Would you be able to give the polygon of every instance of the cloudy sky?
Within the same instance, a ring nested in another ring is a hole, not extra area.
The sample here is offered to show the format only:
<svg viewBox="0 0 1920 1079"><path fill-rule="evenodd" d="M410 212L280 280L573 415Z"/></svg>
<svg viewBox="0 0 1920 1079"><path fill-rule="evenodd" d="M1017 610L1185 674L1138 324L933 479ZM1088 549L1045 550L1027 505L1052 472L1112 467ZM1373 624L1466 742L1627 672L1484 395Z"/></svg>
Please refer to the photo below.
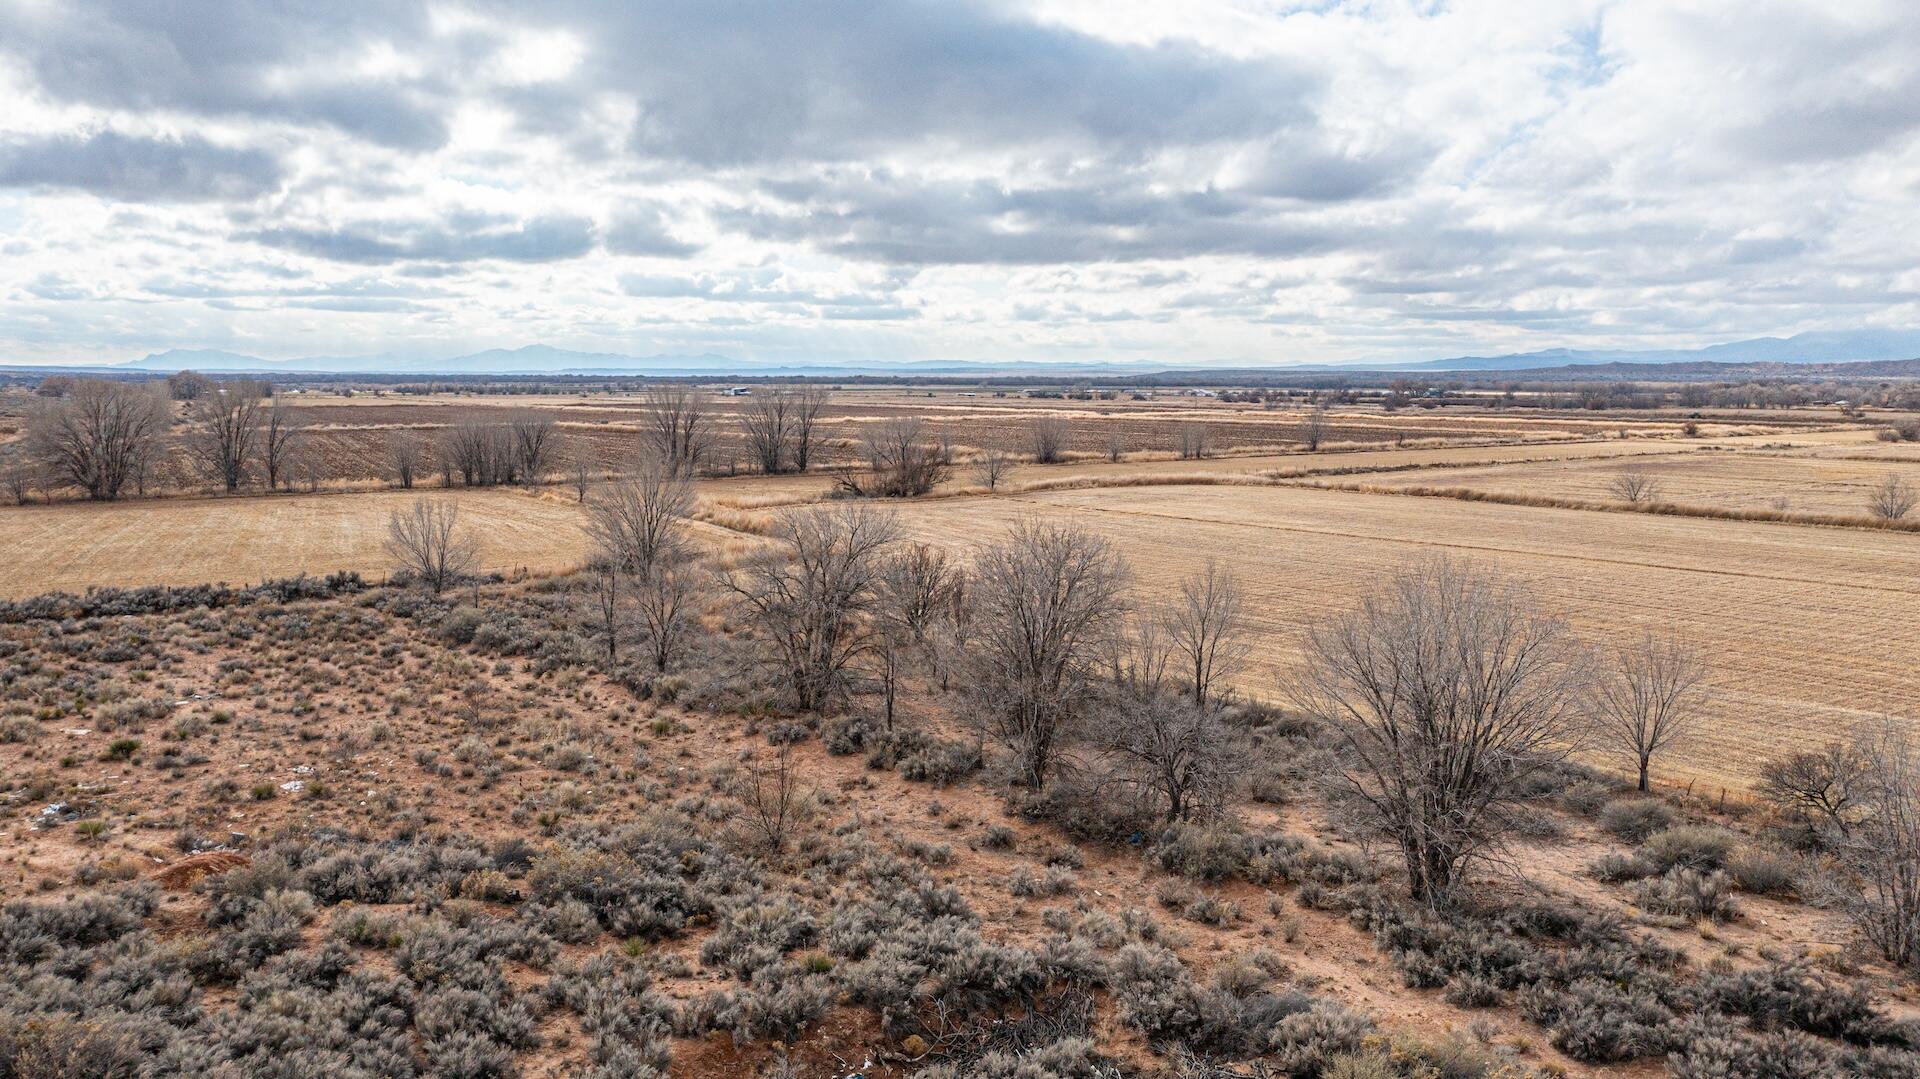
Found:
<svg viewBox="0 0 1920 1079"><path fill-rule="evenodd" d="M121 360L168 347L221 347L274 358L388 352L418 357L533 343L636 354L706 352L761 359L1114 359L1269 363L1439 356L1548 347L1683 346L1812 329L1920 326L1920 21L1909 0L1497 0L1338 2L1047 0L1034 5L747 2L568 3L206 0L0 0L0 361Z"/></svg>

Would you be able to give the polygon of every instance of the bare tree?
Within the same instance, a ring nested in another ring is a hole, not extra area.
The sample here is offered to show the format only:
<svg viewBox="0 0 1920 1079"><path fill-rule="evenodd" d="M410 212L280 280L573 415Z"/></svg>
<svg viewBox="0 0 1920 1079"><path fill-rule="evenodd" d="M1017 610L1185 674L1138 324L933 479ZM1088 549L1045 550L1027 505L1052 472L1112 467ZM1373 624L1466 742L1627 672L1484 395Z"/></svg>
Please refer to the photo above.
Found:
<svg viewBox="0 0 1920 1079"><path fill-rule="evenodd" d="M1005 481L1013 469L1014 463L1012 457L996 444L991 444L982 448L975 462L974 474L978 482L987 487L988 491L995 491L1001 483Z"/></svg>
<svg viewBox="0 0 1920 1079"><path fill-rule="evenodd" d="M1530 778L1577 746L1585 726L1576 650L1562 622L1540 614L1522 588L1442 558L1412 564L1363 600L1359 610L1309 636L1306 675L1294 689L1300 705L1338 728L1347 748L1342 780L1368 824L1400 847L1413 895L1434 906L1448 901L1467 867L1495 852L1508 833Z"/></svg>
<svg viewBox="0 0 1920 1079"><path fill-rule="evenodd" d="M475 418L461 421L443 432L440 455L451 469L458 472L465 486L488 486L511 481L511 471L514 458L510 440L503 428Z"/></svg>
<svg viewBox="0 0 1920 1079"><path fill-rule="evenodd" d="M1920 968L1920 754L1905 731L1889 722L1858 735L1859 755L1868 764L1863 785L1863 813L1841 846L1841 858L1858 887L1845 896L1844 906L1858 930L1890 961L1906 969Z"/></svg>
<svg viewBox="0 0 1920 1079"><path fill-rule="evenodd" d="M1867 508L1874 517L1884 520L1895 520L1905 517L1915 506L1917 499L1914 489L1897 474L1889 472L1867 495Z"/></svg>
<svg viewBox="0 0 1920 1079"><path fill-rule="evenodd" d="M1609 483L1609 490L1617 499L1634 504L1658 500L1660 492L1660 485L1656 477L1640 466L1628 466L1618 471Z"/></svg>
<svg viewBox="0 0 1920 1079"><path fill-rule="evenodd" d="M979 554L972 593L970 712L984 734L1002 743L1017 756L1025 783L1039 791L1053 770L1061 746L1096 695L1095 679L1112 633L1119 628L1124 608L1125 568L1104 540L1076 526L1027 522L1015 526L1005 541Z"/></svg>
<svg viewBox="0 0 1920 1079"><path fill-rule="evenodd" d="M262 466L266 474L267 485L270 490L277 486L291 484L297 458L301 457L307 426L301 414L294 407L276 402L265 409L260 441ZM411 487L410 477L405 486Z"/></svg>
<svg viewBox="0 0 1920 1079"><path fill-rule="evenodd" d="M165 401L150 385L86 379L73 382L65 397L44 401L29 417L27 439L29 450L42 462L53 481L83 488L92 500L118 499L127 485L140 479L170 421Z"/></svg>
<svg viewBox="0 0 1920 1079"><path fill-rule="evenodd" d="M261 419L267 400L260 383L244 381L229 381L218 385L195 400L189 409L188 416L193 425L186 438L187 450L204 470L229 493L235 492L244 480L260 433Z"/></svg>
<svg viewBox="0 0 1920 1079"><path fill-rule="evenodd" d="M795 419L793 395L785 388L769 386L764 391L747 399L740 417L741 432L751 455L765 474L778 474L789 470L791 459L789 445L793 437Z"/></svg>
<svg viewBox="0 0 1920 1079"><path fill-rule="evenodd" d="M1109 423L1106 446L1106 456L1109 463L1118 463L1124 458L1126 451L1125 432L1114 424Z"/></svg>
<svg viewBox="0 0 1920 1079"><path fill-rule="evenodd" d="M521 482L530 486L539 483L550 467L553 453L558 441L554 420L550 417L531 411L522 411L507 422L506 431L513 463L511 470Z"/></svg>
<svg viewBox="0 0 1920 1079"><path fill-rule="evenodd" d="M1114 636L1110 664L1113 697L1098 724L1097 744L1125 763L1120 775L1153 792L1163 805L1164 816L1170 822L1217 810L1223 805L1236 769L1235 748L1217 709L1199 706L1177 689L1174 670L1179 661L1160 618L1138 620L1129 631Z"/></svg>
<svg viewBox="0 0 1920 1079"><path fill-rule="evenodd" d="M819 442L819 418L830 396L826 387L806 383L791 391L790 411L793 448L792 455L795 471L804 472L810 470Z"/></svg>
<svg viewBox="0 0 1920 1079"><path fill-rule="evenodd" d="M791 746L782 744L772 764L749 765L735 791L743 809L741 822L748 835L770 854L778 855L785 850L793 833L812 817L812 796L799 781L791 756Z"/></svg>
<svg viewBox="0 0 1920 1079"><path fill-rule="evenodd" d="M660 563L638 579L634 588L636 621L653 667L658 672L665 672L679 655L693 626L693 608L696 597L692 578L685 568L674 564Z"/></svg>
<svg viewBox="0 0 1920 1079"><path fill-rule="evenodd" d="M575 491L577 504L585 502L593 476L594 460L589 443L580 435L569 440L568 451L566 456L568 477Z"/></svg>
<svg viewBox="0 0 1920 1079"><path fill-rule="evenodd" d="M1328 424L1326 408L1317 406L1309 409L1301 422L1298 438L1309 452L1317 451L1326 437Z"/></svg>
<svg viewBox="0 0 1920 1079"><path fill-rule="evenodd" d="M926 494L946 478L948 467L942 460L940 446L924 437L925 422L917 417L897 417L868 428L863 435L869 470L865 481L850 469L841 470L837 483L840 489L856 496L887 497L911 497Z"/></svg>
<svg viewBox="0 0 1920 1079"><path fill-rule="evenodd" d="M675 472L662 461L649 459L635 468L625 480L603 486L587 503L587 530L600 549L613 560L621 572L637 575L650 574L656 567L672 561L680 545L680 522L690 513L693 503L692 485L684 473Z"/></svg>
<svg viewBox="0 0 1920 1079"><path fill-rule="evenodd" d="M1061 461L1068 435L1067 424L1062 418L1054 416L1038 416L1029 423L1027 434L1031 455L1035 464L1052 464Z"/></svg>
<svg viewBox="0 0 1920 1079"><path fill-rule="evenodd" d="M1594 711L1599 733L1611 749L1627 756L1636 767L1639 791L1650 791L1650 766L1654 756L1689 738L1700 716L1707 697L1704 667L1696 652L1673 639L1657 639L1648 633L1636 644L1620 649L1611 668L1596 681Z"/></svg>
<svg viewBox="0 0 1920 1079"><path fill-rule="evenodd" d="M413 578L428 586L436 595L469 573L478 558L478 547L471 535L458 526L458 507L450 500L416 499L408 509L390 513L386 550Z"/></svg>
<svg viewBox="0 0 1920 1079"><path fill-rule="evenodd" d="M646 410L642 437L654 456L676 472L692 474L709 451L711 439L711 417L709 401L705 393L683 383L662 383L648 386L643 395Z"/></svg>
<svg viewBox="0 0 1920 1079"><path fill-rule="evenodd" d="M964 587L964 572L945 551L932 545L915 542L884 560L877 578L879 616L901 626L907 638L918 645L926 642L935 623L950 612Z"/></svg>
<svg viewBox="0 0 1920 1079"><path fill-rule="evenodd" d="M1187 691L1196 707L1207 708L1218 698L1217 685L1241 671L1250 650L1239 585L1233 575L1210 560L1204 570L1183 580L1177 595L1162 614L1172 655L1179 663Z"/></svg>
<svg viewBox="0 0 1920 1079"><path fill-rule="evenodd" d="M1834 741L1819 749L1797 752L1763 763L1758 788L1761 796L1788 815L1831 827L1840 837L1849 837L1867 794L1873 766L1863 755L1863 747L1857 738Z"/></svg>
<svg viewBox="0 0 1920 1079"><path fill-rule="evenodd" d="M624 621L627 592L625 577L614 557L602 549L590 563L580 582L580 591L594 631L601 639L606 665L610 668L618 661L619 643Z"/></svg>
<svg viewBox="0 0 1920 1079"><path fill-rule="evenodd" d="M216 387L214 380L205 375L189 370L182 370L169 375L166 380L169 394L174 400L185 402L195 402L210 394Z"/></svg>
<svg viewBox="0 0 1920 1079"><path fill-rule="evenodd" d="M422 446L418 437L412 431L390 431L386 438L386 452L389 470L395 482L403 489L412 490L421 467Z"/></svg>
<svg viewBox="0 0 1920 1079"><path fill-rule="evenodd" d="M0 457L0 485L16 505L26 505L32 491L39 481L39 472L34 463L25 454L13 454Z"/></svg>
<svg viewBox="0 0 1920 1079"><path fill-rule="evenodd" d="M1176 425L1176 448L1181 459L1204 459L1211 455L1211 434L1209 426L1203 423L1190 421Z"/></svg>
<svg viewBox="0 0 1920 1079"><path fill-rule="evenodd" d="M934 635L936 624L952 612L963 585L963 574L944 551L923 543L914 543L882 561L876 576L873 615L872 669L882 691L884 726L890 732L894 726L899 679L917 655L930 663L935 660Z"/></svg>
<svg viewBox="0 0 1920 1079"><path fill-rule="evenodd" d="M848 669L868 644L868 618L875 599L875 584L882 556L899 534L895 518L860 502L825 510L789 512L774 531L781 548L760 551L721 578L763 636L800 710L822 710L843 691Z"/></svg>

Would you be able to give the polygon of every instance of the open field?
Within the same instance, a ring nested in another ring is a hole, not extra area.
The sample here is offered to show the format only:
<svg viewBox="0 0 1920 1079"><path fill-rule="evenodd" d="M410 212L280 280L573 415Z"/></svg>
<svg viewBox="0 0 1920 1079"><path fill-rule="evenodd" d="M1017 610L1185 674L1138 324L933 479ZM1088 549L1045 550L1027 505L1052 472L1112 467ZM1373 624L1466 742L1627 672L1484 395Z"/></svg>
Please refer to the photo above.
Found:
<svg viewBox="0 0 1920 1079"><path fill-rule="evenodd" d="M1673 778L1740 785L1767 753L1819 744L1862 717L1906 716L1920 683L1920 626L1912 617L1920 588L1911 571L1920 536L1408 499L1284 488L1232 487L1157 487L1066 492L910 506L902 515L916 538L963 548L994 541L1022 516L1078 521L1107 538L1131 561L1144 595L1165 594L1176 580L1214 558L1241 576L1261 649L1240 684L1249 693L1271 698L1291 670L1304 633L1350 606L1367 587L1410 558L1432 553L1472 559L1526 581L1586 639L1608 646L1667 629L1701 649L1717 696L1696 747L1675 759Z"/></svg>
<svg viewBox="0 0 1920 1079"><path fill-rule="evenodd" d="M1001 496L940 498L900 507L918 536L962 546L993 539L1022 514L1081 520L1127 553L1149 595L1213 557L1238 570L1252 595L1263 653L1243 683L1247 692L1272 697L1305 628L1350 605L1368 584L1412 554L1440 550L1485 560L1526 580L1596 642L1617 642L1670 624L1711 659L1720 696L1712 729L1688 760L1688 777L1742 784L1763 751L1817 740L1859 716L1900 715L1915 688L1920 630L1907 615L1920 588L1909 573L1920 536L1702 519L1670 518L1234 484L1329 469L1369 484L1456 486L1601 499L1624 459L1657 475L1666 497L1750 509L1784 496L1800 511L1849 510L1888 465L1843 459L1852 451L1877 447L1863 431L1837 431L1722 439L1637 439L1231 456L1195 461L1152 459L1022 467ZM0 597L109 584L243 582L344 568L379 576L390 564L382 548L387 514L414 497L401 491L0 508ZM503 489L448 492L481 539L486 569L552 572L577 566L587 547L570 491L556 486L534 493ZM777 507L825 497L833 481L814 475L703 480L700 493L716 524L752 527ZM962 465L948 490L973 482ZM1920 464L1899 465L1920 481Z"/></svg>
<svg viewBox="0 0 1920 1079"><path fill-rule="evenodd" d="M1920 460L1889 458L1882 462L1777 453L1699 453L1683 455L1652 455L1616 461L1563 459L1522 464L1456 468L1434 473L1400 473L1369 478L1366 482L1384 487L1442 486L1504 495L1555 498L1589 502L1624 502L1612 488L1624 469L1638 470L1656 487L1655 501L1722 510L1778 510L1783 512L1864 516L1868 493L1891 473L1920 488Z"/></svg>
<svg viewBox="0 0 1920 1079"><path fill-rule="evenodd" d="M108 504L71 503L0 510L0 549L8 553L0 569L0 595L12 598L53 590L80 590L92 585L131 584L253 583L270 578L353 570L381 577L392 563L383 550L389 513L412 502L414 493L397 491L227 499L176 499ZM461 522L480 538L480 566L488 571L553 570L576 566L587 545L577 508L570 501L532 496L512 489L437 492L458 502Z"/></svg>

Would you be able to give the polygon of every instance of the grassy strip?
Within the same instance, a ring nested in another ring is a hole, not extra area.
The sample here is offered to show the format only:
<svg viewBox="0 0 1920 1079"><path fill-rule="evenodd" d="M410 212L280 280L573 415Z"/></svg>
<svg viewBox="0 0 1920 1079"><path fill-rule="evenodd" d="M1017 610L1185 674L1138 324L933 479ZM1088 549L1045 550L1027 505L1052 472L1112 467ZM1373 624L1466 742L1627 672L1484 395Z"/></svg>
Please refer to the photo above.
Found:
<svg viewBox="0 0 1920 1079"><path fill-rule="evenodd" d="M1636 503L1599 501L1497 492L1457 487L1419 486L1393 486L1353 483L1318 483L1299 486L1368 494L1400 495L1530 507L1726 520L1754 523L1774 523L1901 532L1920 532L1920 519L1883 519L1862 515L1819 514L1763 509L1727 509L1659 501Z"/></svg>

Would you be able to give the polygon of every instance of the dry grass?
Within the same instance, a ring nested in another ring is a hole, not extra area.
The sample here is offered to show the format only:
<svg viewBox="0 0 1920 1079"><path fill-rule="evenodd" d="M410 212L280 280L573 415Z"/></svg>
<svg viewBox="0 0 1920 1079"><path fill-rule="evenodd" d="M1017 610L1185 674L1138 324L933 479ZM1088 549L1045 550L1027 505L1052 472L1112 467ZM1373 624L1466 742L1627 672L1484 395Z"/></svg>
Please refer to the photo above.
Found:
<svg viewBox="0 0 1920 1079"><path fill-rule="evenodd" d="M1242 681L1244 691L1273 699L1292 670L1304 632L1351 606L1366 589L1415 554L1435 550L1474 559L1527 581L1588 639L1606 646L1670 628L1709 657L1716 696L1711 722L1687 756L1681 777L1739 786L1768 751L1820 743L1860 718L1906 715L1920 658L1920 628L1910 614L1920 589L1910 571L1919 541L1903 534L1790 528L1734 522L1471 503L1448 503L1294 488L1202 487L1058 492L1013 498L939 502L909 507L902 514L915 538L962 547L993 541L1024 514L1080 521L1112 540L1133 564L1143 594L1158 594L1213 556L1242 576L1260 643L1256 662Z"/></svg>
<svg viewBox="0 0 1920 1079"><path fill-rule="evenodd" d="M94 585L226 583L238 584L295 574L355 570L382 577L392 564L383 549L389 513L412 502L412 492L387 492L224 499L182 499L106 504L71 503L0 510L0 548L9 554L0 568L0 595L15 598L52 590L80 590ZM493 571L552 571L578 565L588 544L572 501L555 501L497 489L425 493L430 497L451 497L460 505L461 523L480 539L480 567Z"/></svg>
<svg viewBox="0 0 1920 1079"><path fill-rule="evenodd" d="M1828 527L1864 528L1905 532L1920 532L1920 518L1892 518L1858 514L1828 514L1795 512L1789 509L1728 509L1663 501L1601 501L1459 487L1420 485L1397 486L1374 483L1320 483L1313 486L1346 492L1449 499L1529 507L1566 509Z"/></svg>
<svg viewBox="0 0 1920 1079"><path fill-rule="evenodd" d="M1829 524L1867 524L1867 495L1891 471L1913 483L1920 482L1920 464L1891 460L1858 460L1811 456L1799 450L1785 453L1741 451L1641 457L1629 465L1657 486L1656 507L1632 506L1641 512L1697 513L1751 520L1784 520ZM1601 507L1625 505L1611 485L1628 463L1564 460L1448 470L1443 485L1416 474L1378 480L1377 486L1454 497L1486 497L1493 500ZM1413 491L1444 486L1452 491Z"/></svg>

